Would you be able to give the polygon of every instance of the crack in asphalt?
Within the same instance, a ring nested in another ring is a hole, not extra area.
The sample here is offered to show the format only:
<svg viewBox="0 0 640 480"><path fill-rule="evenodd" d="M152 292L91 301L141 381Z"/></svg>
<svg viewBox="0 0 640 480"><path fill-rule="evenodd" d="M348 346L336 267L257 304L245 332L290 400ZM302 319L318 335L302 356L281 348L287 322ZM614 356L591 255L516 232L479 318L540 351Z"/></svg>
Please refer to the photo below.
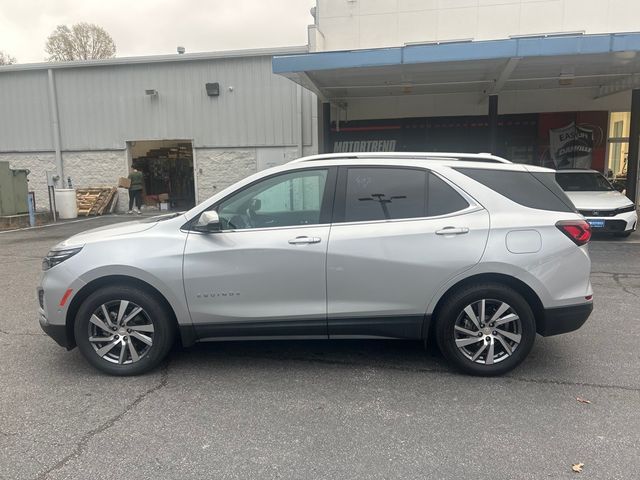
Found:
<svg viewBox="0 0 640 480"><path fill-rule="evenodd" d="M591 275L600 275L617 276L625 278L636 278L640 277L640 274L632 273L609 272L605 271L593 271L592 270Z"/></svg>
<svg viewBox="0 0 640 480"><path fill-rule="evenodd" d="M33 480L44 480L52 473L63 468L71 461L78 458L86 452L89 443L93 438L117 424L124 416L130 412L150 395L158 391L166 386L168 382L168 375L169 363L168 361L162 366L160 382L147 390L134 399L122 412L111 418L97 427L84 434L77 443L73 451L64 457L53 466L36 476Z"/></svg>
<svg viewBox="0 0 640 480"><path fill-rule="evenodd" d="M609 276L613 279L617 286L618 286L626 293L637 298L640 298L640 295L639 295L631 290L630 287L623 285L620 279L623 278L640 278L640 274L628 273L606 272L591 272L592 275L596 275Z"/></svg>
<svg viewBox="0 0 640 480"><path fill-rule="evenodd" d="M0 334L15 336L46 336L46 334L44 333L35 333L25 332L15 333L0 329Z"/></svg>
<svg viewBox="0 0 640 480"><path fill-rule="evenodd" d="M613 274L613 278L616 284L626 293L636 297L639 297L639 295L629 290L629 287L624 286L620 280L620 275L622 274Z"/></svg>
<svg viewBox="0 0 640 480"><path fill-rule="evenodd" d="M452 377L469 378L465 375L442 368L414 367L405 367L399 366L362 363L350 361L302 357L287 357L269 356L233 355L234 358L249 358L258 360L268 358L272 360L295 361L343 366L355 366L375 368L407 372L422 373L435 373ZM591 388L611 389L635 392L640 392L640 387L636 387L620 385L582 382L573 382L564 380L542 379L505 375L494 378L497 380L504 379L525 383L545 384Z"/></svg>

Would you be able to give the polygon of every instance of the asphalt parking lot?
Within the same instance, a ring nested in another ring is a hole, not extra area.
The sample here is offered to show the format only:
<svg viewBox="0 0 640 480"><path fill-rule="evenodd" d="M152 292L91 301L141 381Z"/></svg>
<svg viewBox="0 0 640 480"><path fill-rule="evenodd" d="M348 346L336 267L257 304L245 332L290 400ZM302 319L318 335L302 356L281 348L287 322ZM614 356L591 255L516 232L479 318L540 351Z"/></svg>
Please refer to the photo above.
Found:
<svg viewBox="0 0 640 480"><path fill-rule="evenodd" d="M83 360L77 350L68 353L43 334L37 322L35 290L40 274L41 257L58 241L86 229L131 219L123 215L0 235L0 479L215 478L431 478L446 479L475 478L509 479L572 478L616 479L640 478L640 281L640 233L624 241L598 239L591 244L596 309L585 326L573 334L537 340L533 352L523 365L505 378L478 379L452 372L437 354L424 353L419 343L358 341L310 342L255 342L207 344L173 352L161 370L139 378L113 378L98 373ZM585 463L581 474L570 471L573 463Z"/></svg>

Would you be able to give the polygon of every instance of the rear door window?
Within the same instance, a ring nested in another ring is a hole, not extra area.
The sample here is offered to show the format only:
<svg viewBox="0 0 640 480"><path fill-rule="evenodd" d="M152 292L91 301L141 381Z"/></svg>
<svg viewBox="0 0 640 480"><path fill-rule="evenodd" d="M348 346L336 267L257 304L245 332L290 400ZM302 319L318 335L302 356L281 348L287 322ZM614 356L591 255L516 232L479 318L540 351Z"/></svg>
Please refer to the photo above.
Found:
<svg viewBox="0 0 640 480"><path fill-rule="evenodd" d="M469 206L465 199L449 185L434 174L423 169L397 168L354 167L347 168L342 209L336 209L337 221L354 222L418 218L441 215L465 209Z"/></svg>

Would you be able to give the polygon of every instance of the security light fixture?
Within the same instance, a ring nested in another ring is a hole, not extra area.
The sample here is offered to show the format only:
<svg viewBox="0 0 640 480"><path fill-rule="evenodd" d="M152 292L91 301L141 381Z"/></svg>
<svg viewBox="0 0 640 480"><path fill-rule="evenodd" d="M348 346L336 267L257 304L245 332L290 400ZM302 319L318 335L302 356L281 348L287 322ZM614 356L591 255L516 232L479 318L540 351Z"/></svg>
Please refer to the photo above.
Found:
<svg viewBox="0 0 640 480"><path fill-rule="evenodd" d="M185 47L182 46L178 46L177 49L177 53L180 54L184 54L186 50L185 51Z"/></svg>
<svg viewBox="0 0 640 480"><path fill-rule="evenodd" d="M145 92L146 95L150 96L155 97L158 95L158 91L155 89L146 89Z"/></svg>
<svg viewBox="0 0 640 480"><path fill-rule="evenodd" d="M207 95L211 97L215 96L219 96L219 84L220 83L217 82L213 83L206 83L205 86Z"/></svg>

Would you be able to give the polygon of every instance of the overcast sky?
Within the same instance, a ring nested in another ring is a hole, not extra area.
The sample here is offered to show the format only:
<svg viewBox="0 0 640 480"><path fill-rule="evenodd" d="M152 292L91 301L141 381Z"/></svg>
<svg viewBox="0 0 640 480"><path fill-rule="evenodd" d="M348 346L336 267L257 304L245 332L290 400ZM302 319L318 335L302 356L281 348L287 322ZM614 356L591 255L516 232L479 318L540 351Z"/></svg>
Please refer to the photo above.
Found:
<svg viewBox="0 0 640 480"><path fill-rule="evenodd" d="M175 53L178 45L184 46L187 52L195 52L300 45L307 44L306 26L313 21L309 11L315 4L315 0L0 0L0 49L17 58L20 63L42 62L46 56L44 48L47 37L58 25L82 22L96 23L106 29L112 36L117 48L116 56L128 56Z"/></svg>

